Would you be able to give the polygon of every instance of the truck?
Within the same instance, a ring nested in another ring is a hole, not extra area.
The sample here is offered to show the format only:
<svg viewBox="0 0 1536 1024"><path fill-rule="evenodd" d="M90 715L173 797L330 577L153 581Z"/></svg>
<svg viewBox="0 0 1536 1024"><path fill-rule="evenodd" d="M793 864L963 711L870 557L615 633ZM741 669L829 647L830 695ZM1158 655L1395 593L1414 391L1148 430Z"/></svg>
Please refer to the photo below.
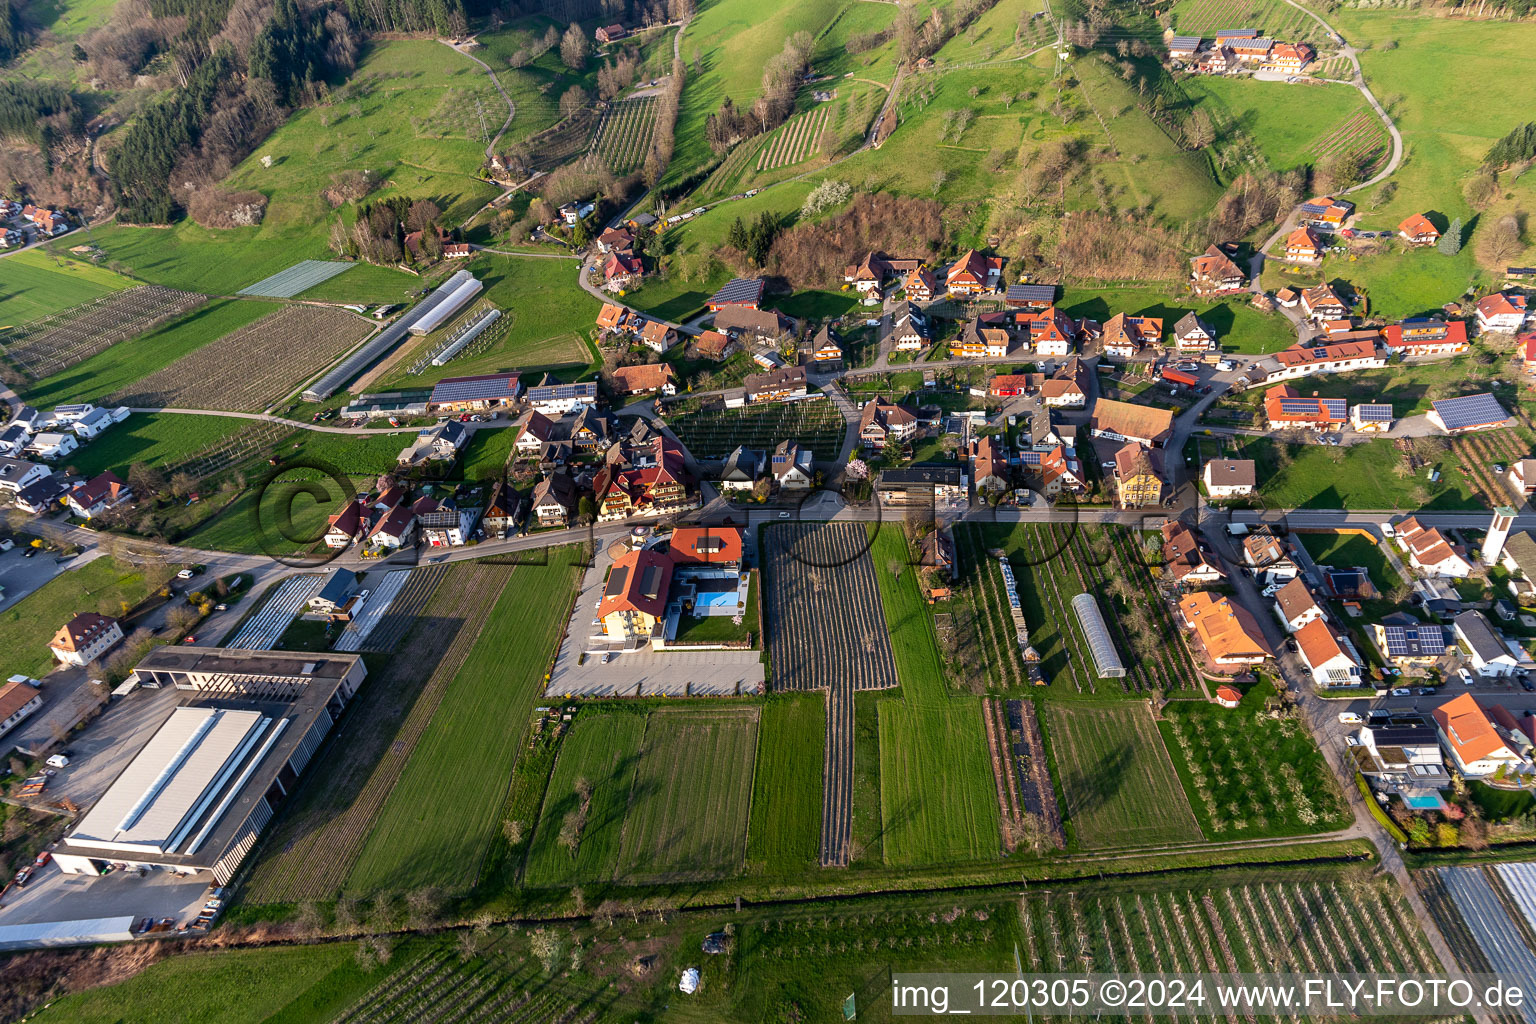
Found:
<svg viewBox="0 0 1536 1024"><path fill-rule="evenodd" d="M1175 368L1171 366L1163 366L1161 373L1163 379L1173 383L1191 387L1198 385L1200 379L1192 374Z"/></svg>

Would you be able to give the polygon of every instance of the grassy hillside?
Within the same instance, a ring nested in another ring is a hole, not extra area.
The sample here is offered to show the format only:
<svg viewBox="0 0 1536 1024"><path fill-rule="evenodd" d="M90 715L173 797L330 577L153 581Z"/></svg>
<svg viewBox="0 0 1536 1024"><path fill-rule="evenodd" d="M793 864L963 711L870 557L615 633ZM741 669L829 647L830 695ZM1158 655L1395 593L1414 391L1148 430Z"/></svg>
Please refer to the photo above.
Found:
<svg viewBox="0 0 1536 1024"><path fill-rule="evenodd" d="M55 261L47 253L34 249L8 256L0 261L0 328L22 324L133 285L133 281L102 267L70 260Z"/></svg>

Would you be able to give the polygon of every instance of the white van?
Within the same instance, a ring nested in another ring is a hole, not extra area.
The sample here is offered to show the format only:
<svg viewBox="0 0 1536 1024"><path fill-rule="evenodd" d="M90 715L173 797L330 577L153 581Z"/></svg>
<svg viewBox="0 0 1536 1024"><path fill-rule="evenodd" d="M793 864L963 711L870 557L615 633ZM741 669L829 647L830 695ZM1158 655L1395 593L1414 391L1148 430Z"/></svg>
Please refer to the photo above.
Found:
<svg viewBox="0 0 1536 1024"><path fill-rule="evenodd" d="M1352 712L1343 712L1338 715L1338 721L1342 724L1362 724L1362 719L1359 714Z"/></svg>
<svg viewBox="0 0 1536 1024"><path fill-rule="evenodd" d="M71 762L68 756L61 753L50 756L46 761L46 766L57 769L67 768Z"/></svg>

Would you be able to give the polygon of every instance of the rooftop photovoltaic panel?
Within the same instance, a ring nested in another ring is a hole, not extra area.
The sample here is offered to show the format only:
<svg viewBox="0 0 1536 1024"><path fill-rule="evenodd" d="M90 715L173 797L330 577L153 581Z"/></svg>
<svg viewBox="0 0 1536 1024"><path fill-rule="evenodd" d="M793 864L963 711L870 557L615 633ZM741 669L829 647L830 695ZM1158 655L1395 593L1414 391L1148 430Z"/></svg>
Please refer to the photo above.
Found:
<svg viewBox="0 0 1536 1024"><path fill-rule="evenodd" d="M582 382L584 383L549 385L536 387L529 389L528 396L530 400L535 402L592 396L596 394L597 386L595 382Z"/></svg>
<svg viewBox="0 0 1536 1024"><path fill-rule="evenodd" d="M446 378L439 382L432 391L430 401L435 402L466 401L510 397L515 396L517 389L517 375L498 375L493 377Z"/></svg>
<svg viewBox="0 0 1536 1024"><path fill-rule="evenodd" d="M1368 422L1386 422L1393 419L1393 406L1386 404L1363 404L1356 407L1356 414L1361 421Z"/></svg>
<svg viewBox="0 0 1536 1024"><path fill-rule="evenodd" d="M1346 402L1340 399L1288 398L1282 398L1279 403L1282 413L1288 415L1316 415L1322 412L1333 418L1344 419Z"/></svg>
<svg viewBox="0 0 1536 1024"><path fill-rule="evenodd" d="M1054 285L1041 285L1015 284L1008 287L1006 293L1006 300L1013 301L1036 301L1051 302L1055 300L1056 289Z"/></svg>
<svg viewBox="0 0 1536 1024"><path fill-rule="evenodd" d="M1021 464L1025 465L1038 466L1041 461L1041 453L1032 451L1021 452L1019 457Z"/></svg>
<svg viewBox="0 0 1536 1024"><path fill-rule="evenodd" d="M1508 418L1508 414L1492 394L1484 393L1465 397L1434 401L1432 404L1448 431L1498 422Z"/></svg>
<svg viewBox="0 0 1536 1024"><path fill-rule="evenodd" d="M738 278L730 281L718 290L708 301L712 304L725 304L757 302L761 297L764 285L762 279L742 279Z"/></svg>

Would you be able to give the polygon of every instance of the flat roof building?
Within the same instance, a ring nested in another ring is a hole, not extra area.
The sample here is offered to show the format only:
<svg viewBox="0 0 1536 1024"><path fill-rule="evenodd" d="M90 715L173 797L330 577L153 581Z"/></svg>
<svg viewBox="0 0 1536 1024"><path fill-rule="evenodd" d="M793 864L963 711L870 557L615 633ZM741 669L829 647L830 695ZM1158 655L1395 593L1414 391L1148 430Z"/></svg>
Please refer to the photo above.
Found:
<svg viewBox="0 0 1536 1024"><path fill-rule="evenodd" d="M188 693L183 704L177 707L55 849L54 858L65 873L98 875L114 864L163 869L186 875L209 872L218 885L230 882L367 673L359 655L298 652L245 651L166 646L154 650L135 667L133 678L142 685L173 686Z"/></svg>

